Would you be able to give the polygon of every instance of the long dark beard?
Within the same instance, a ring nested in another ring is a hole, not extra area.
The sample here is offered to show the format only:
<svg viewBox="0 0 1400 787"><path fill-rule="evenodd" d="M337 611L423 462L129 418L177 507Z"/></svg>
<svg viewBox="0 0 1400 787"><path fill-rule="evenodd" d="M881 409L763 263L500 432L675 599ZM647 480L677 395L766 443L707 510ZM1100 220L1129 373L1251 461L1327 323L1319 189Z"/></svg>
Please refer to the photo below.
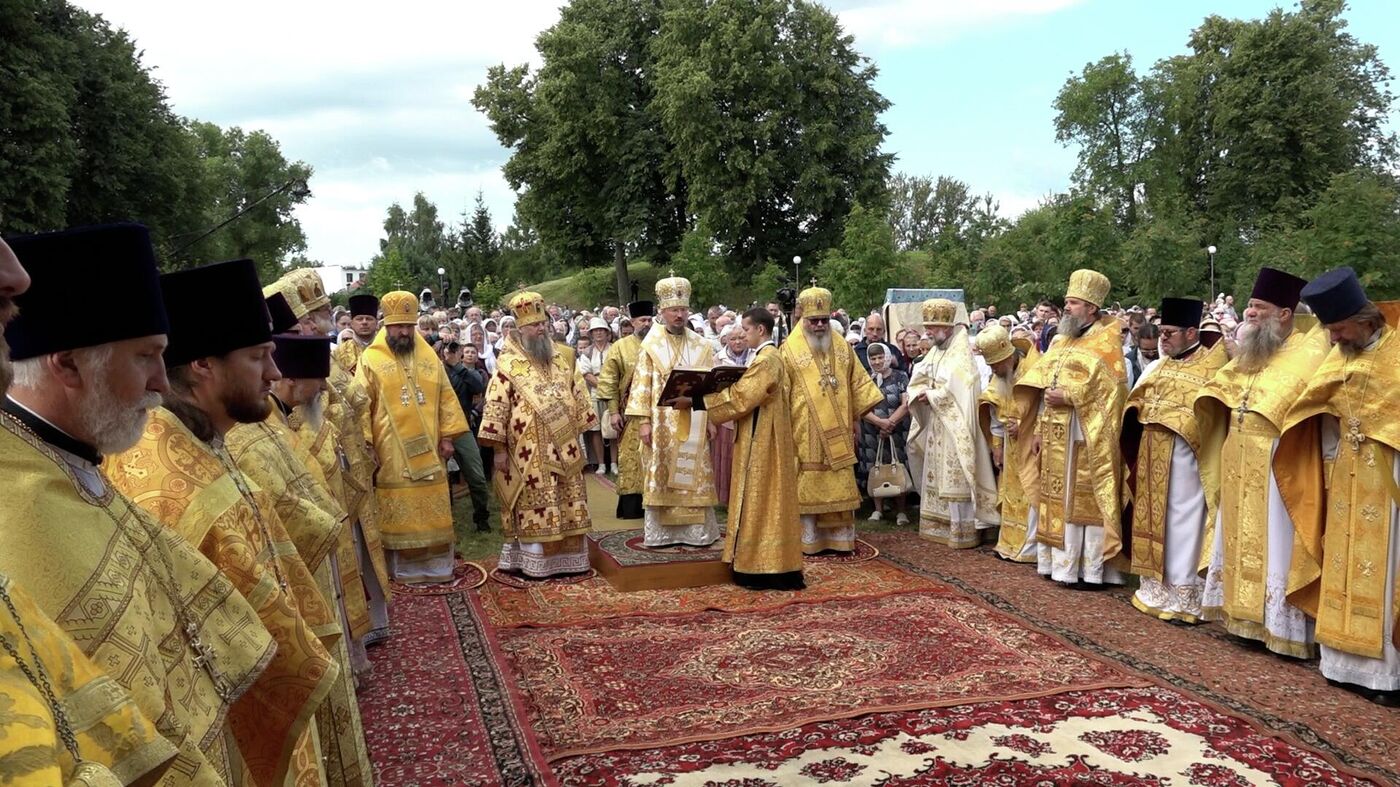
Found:
<svg viewBox="0 0 1400 787"><path fill-rule="evenodd" d="M1262 369L1288 338L1278 319L1274 317L1269 317L1256 324L1245 323L1241 328L1237 337L1235 363L1241 371L1252 374Z"/></svg>
<svg viewBox="0 0 1400 787"><path fill-rule="evenodd" d="M225 391L221 399L223 405L228 416L238 423L258 423L267 419L271 412L271 402L255 388L251 390Z"/></svg>
<svg viewBox="0 0 1400 787"><path fill-rule="evenodd" d="M1349 360L1358 357L1365 349L1367 344L1344 339L1339 341L1335 344L1344 357Z"/></svg>
<svg viewBox="0 0 1400 787"><path fill-rule="evenodd" d="M386 342L391 350L398 356L404 356L411 355L414 347L414 335L402 336L396 336L390 335L386 337Z"/></svg>
<svg viewBox="0 0 1400 787"><path fill-rule="evenodd" d="M520 344L527 354L534 360L541 363L550 363L554 355L554 344L546 334L532 337L520 337Z"/></svg>
<svg viewBox="0 0 1400 787"><path fill-rule="evenodd" d="M645 338L650 330L650 325L643 327L634 329L634 334L638 336L638 338Z"/></svg>

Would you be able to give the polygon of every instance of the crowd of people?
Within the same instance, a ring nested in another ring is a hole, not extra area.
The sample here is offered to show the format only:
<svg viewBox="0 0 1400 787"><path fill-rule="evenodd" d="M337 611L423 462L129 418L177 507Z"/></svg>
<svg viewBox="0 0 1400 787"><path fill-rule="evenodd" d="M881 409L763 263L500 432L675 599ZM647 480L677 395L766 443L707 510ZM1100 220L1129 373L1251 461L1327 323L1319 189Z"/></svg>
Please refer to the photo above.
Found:
<svg viewBox="0 0 1400 787"><path fill-rule="evenodd" d="M388 585L450 582L461 535L452 501L470 494L475 529L489 530L492 495L500 511L500 570L538 579L588 570L588 474L612 475L619 519L639 520L647 548L721 546L741 587L800 590L804 555L855 550L857 514L906 526L951 549L990 545L1000 556L1077 590L1138 579L1133 604L1145 614L1186 626L1210 619L1289 658L1318 658L1325 677L1387 705L1400 696L1394 580L1400 572L1397 347L1383 314L1349 268L1307 280L1262 268L1242 316L1228 299L1169 298L1147 310L1110 306L1111 282L1091 269L1072 274L1061 306L1046 301L1006 316L936 297L922 303L919 321L886 339L886 313L852 319L815 282L790 304L692 311L690 282L673 274L656 283L654 298L574 313L527 291L489 312L463 296L449 309L408 291L354 295L339 313L313 270L294 270L264 288L250 259L161 274L145 227L120 223L0 241L0 469L9 485L0 516L0 697L0 753L31 750L24 775L55 782L294 783L363 784L372 781L355 691L371 667L365 650L389 638ZM116 308L116 319L75 323L72 312Z"/></svg>

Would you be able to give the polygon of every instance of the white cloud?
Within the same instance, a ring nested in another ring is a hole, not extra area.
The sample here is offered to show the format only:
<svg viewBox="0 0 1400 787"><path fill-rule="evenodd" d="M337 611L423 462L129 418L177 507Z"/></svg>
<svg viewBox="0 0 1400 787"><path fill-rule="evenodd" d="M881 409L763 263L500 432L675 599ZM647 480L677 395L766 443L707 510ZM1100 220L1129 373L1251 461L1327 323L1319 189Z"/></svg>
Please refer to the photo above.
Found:
<svg viewBox="0 0 1400 787"><path fill-rule="evenodd" d="M998 25L1011 21L1050 14L1080 4L1084 0L846 0L834 4L844 28L855 36L858 48L887 47L892 48L946 41L974 29Z"/></svg>

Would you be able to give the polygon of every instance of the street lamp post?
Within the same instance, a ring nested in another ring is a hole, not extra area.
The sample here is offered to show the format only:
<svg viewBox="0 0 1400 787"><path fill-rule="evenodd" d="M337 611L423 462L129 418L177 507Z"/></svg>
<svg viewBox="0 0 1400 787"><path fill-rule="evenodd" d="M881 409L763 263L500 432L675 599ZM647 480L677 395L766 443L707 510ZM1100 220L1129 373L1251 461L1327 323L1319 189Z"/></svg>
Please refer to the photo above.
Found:
<svg viewBox="0 0 1400 787"><path fill-rule="evenodd" d="M802 258L799 256L794 256L792 259L794 266L794 280L796 287L800 289L801 287L800 265L802 264Z"/></svg>
<svg viewBox="0 0 1400 787"><path fill-rule="evenodd" d="M447 288L447 284L445 276L446 272L445 267L437 267L437 273L439 276L440 291L444 299L444 303L446 302Z"/></svg>
<svg viewBox="0 0 1400 787"><path fill-rule="evenodd" d="M1207 249L1209 261L1210 273L1210 302L1213 303L1217 293L1216 286L1215 267L1214 258L1218 248L1214 245L1209 245Z"/></svg>

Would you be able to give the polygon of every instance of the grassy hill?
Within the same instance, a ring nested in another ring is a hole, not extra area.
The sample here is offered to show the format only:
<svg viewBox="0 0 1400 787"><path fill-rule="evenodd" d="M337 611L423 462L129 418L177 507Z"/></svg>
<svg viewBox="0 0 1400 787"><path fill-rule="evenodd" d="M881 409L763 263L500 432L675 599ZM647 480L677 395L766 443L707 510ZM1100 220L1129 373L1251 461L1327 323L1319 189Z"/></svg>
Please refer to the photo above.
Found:
<svg viewBox="0 0 1400 787"><path fill-rule="evenodd" d="M611 266L582 270L567 276L530 285L528 289L540 293L546 303L558 304L572 308L593 308L601 304L613 304L616 300L615 274ZM635 262L628 265L629 276L638 286L639 298L643 300L653 299L657 280L667 275L669 271L657 268L648 262ZM755 295L741 282L733 282L721 294L720 301L738 310L755 298L766 300L772 297L771 291ZM692 308L697 310L711 304L692 303Z"/></svg>

